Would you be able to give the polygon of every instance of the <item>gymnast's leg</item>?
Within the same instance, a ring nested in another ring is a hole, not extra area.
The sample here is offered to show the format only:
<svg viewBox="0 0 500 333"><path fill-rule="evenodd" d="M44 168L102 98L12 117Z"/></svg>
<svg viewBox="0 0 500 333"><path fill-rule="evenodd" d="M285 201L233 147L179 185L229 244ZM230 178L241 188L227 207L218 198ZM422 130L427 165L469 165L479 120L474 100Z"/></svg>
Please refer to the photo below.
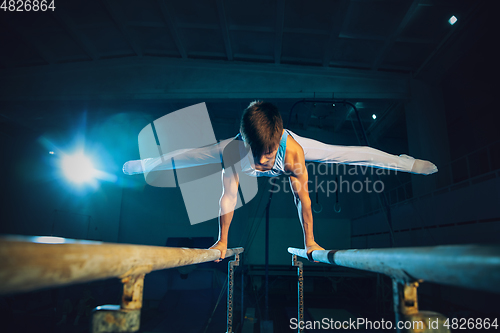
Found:
<svg viewBox="0 0 500 333"><path fill-rule="evenodd" d="M164 154L158 157L139 160L134 160L126 162L123 166L123 172L128 175L143 173L162 170L168 170L184 168L218 163L222 163L222 153L224 149L233 139L231 138L209 146L199 148L181 149Z"/></svg>
<svg viewBox="0 0 500 333"><path fill-rule="evenodd" d="M362 146L350 146L330 145L312 139L301 137L292 132L288 131L293 138L301 145L304 151L306 161L326 163L334 163L365 166L395 170L427 175L438 171L436 166L432 162L416 159L407 155L393 155L370 147Z"/></svg>

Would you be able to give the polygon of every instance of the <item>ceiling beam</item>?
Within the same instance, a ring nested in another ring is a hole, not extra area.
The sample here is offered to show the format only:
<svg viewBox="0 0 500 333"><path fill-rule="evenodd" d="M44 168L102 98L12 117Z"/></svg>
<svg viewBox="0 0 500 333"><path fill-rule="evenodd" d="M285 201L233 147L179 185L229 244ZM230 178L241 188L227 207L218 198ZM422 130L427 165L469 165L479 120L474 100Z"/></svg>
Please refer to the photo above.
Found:
<svg viewBox="0 0 500 333"><path fill-rule="evenodd" d="M428 38L423 38L405 37L399 37L395 40L398 42L410 43L419 44L435 44L437 43L433 40Z"/></svg>
<svg viewBox="0 0 500 333"><path fill-rule="evenodd" d="M390 36L386 40L382 48L374 62L372 66L372 70L377 70L389 52L394 43L399 36L406 27L408 23L418 8L419 4L419 0L413 0L407 9L406 12L396 30L394 30Z"/></svg>
<svg viewBox="0 0 500 333"><path fill-rule="evenodd" d="M333 21L327 44L326 43L323 59L323 66L328 67L333 56L335 50L338 43L338 39L340 34L344 29L346 22L349 22L352 18L352 8L349 4L349 0L342 0L336 13Z"/></svg>
<svg viewBox="0 0 500 333"><path fill-rule="evenodd" d="M288 27L290 28L285 28L284 27L283 32L287 33L300 34L312 35L325 36L330 36L330 32L322 29L318 29L298 28L292 28Z"/></svg>
<svg viewBox="0 0 500 333"><path fill-rule="evenodd" d="M281 62L283 63L287 62L292 63L311 64L319 64L321 63L321 59L317 58L310 58L292 57L282 56L281 58Z"/></svg>
<svg viewBox="0 0 500 333"><path fill-rule="evenodd" d="M276 33L278 28L274 27L275 28L264 26L247 26L231 24L229 27L229 30L234 31L258 32L271 33ZM318 35L329 36L329 32L319 29L297 28L292 28L290 27L286 28L283 26L282 32L285 33L306 34L311 35Z"/></svg>
<svg viewBox="0 0 500 333"><path fill-rule="evenodd" d="M371 65L370 63L349 61L330 61L329 66L335 67L352 68L361 69L365 69L369 70ZM312 59L293 57L282 57L281 59L282 63L286 62L297 63L314 64L319 63L320 59ZM390 70L410 73L413 69L412 67L400 66L390 65L392 66L385 66L384 70ZM264 56L259 56L255 57L250 55L246 59L260 59L264 60L270 57Z"/></svg>
<svg viewBox="0 0 500 333"><path fill-rule="evenodd" d="M183 59L187 58L187 52L181 41L181 39L175 23L174 18L173 10L170 5L168 1L158 0L156 1L160 7L161 12L164 20L167 25L179 53Z"/></svg>
<svg viewBox="0 0 500 333"><path fill-rule="evenodd" d="M126 17L123 12L121 7L113 6L109 0L103 0L104 6L111 18L115 25L120 31L124 37L136 54L139 57L143 56L143 52L138 42L134 36L129 33L127 24L126 23Z"/></svg>
<svg viewBox="0 0 500 333"><path fill-rule="evenodd" d="M220 30L220 24L203 23L183 22L176 22L176 24L177 28L188 29L213 30ZM233 30L231 26L233 25L229 26L229 30Z"/></svg>
<svg viewBox="0 0 500 333"><path fill-rule="evenodd" d="M234 56L234 58L249 60L252 60L266 62L273 62L275 58L274 57L273 55L257 54L251 54L235 53Z"/></svg>
<svg viewBox="0 0 500 333"><path fill-rule="evenodd" d="M228 55L224 52L220 52L204 51L192 51L191 53L190 51L190 56L194 57L198 57L200 58L204 57L211 58L226 58L227 56Z"/></svg>
<svg viewBox="0 0 500 333"><path fill-rule="evenodd" d="M277 0L276 18L275 39L274 60L275 64L280 64L281 60L282 51L283 37L284 19L285 13L285 0Z"/></svg>
<svg viewBox="0 0 500 333"><path fill-rule="evenodd" d="M9 68L0 70L0 100L57 100L116 99L123 98L143 100L148 99L232 99L331 98L333 93L337 99L399 99L408 100L410 96L409 81L407 75L391 73L316 67L307 68L303 66L264 64L251 63L170 58L129 57L117 59L104 59L92 62L67 63L55 64L49 69L45 66L22 68Z"/></svg>
<svg viewBox="0 0 500 333"><path fill-rule="evenodd" d="M347 33L343 32L338 35L339 38L348 39L364 40L375 41L383 41L386 39L383 37L374 35L370 35L355 33Z"/></svg>
<svg viewBox="0 0 500 333"><path fill-rule="evenodd" d="M139 27L158 28L168 28L167 24L165 22L161 21L149 22L140 20L138 21L131 20L127 20L127 27Z"/></svg>
<svg viewBox="0 0 500 333"><path fill-rule="evenodd" d="M232 50L230 38L228 26L226 14L223 0L216 0L218 15L219 16L220 28L222 32L222 35L224 42L227 58L227 60L232 61L233 59L233 52Z"/></svg>
<svg viewBox="0 0 500 333"><path fill-rule="evenodd" d="M56 10L50 12L56 20L69 34L73 39L93 61L98 60L100 57L98 52L92 44L76 25L70 18L68 14L64 9L59 8Z"/></svg>
<svg viewBox="0 0 500 333"><path fill-rule="evenodd" d="M229 30L234 31L239 31L254 32L275 33L276 29L271 27L265 26L250 26L242 25L233 24L229 25Z"/></svg>

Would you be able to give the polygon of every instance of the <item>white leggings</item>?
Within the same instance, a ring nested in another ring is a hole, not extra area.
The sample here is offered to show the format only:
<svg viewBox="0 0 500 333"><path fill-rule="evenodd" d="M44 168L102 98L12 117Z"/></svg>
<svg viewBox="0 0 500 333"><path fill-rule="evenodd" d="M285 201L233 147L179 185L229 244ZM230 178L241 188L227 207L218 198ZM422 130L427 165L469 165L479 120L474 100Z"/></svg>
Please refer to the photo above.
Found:
<svg viewBox="0 0 500 333"><path fill-rule="evenodd" d="M287 129L288 133L303 147L306 162L334 163L343 164L365 166L401 171L411 172L415 159L406 155L392 155L370 147L362 146L343 146L326 144L312 139L301 137ZM171 160L174 159L176 169L184 168L222 162L222 151L232 139L227 139L216 144L202 148L184 149L176 150L156 158L151 158L140 160L135 160L126 162L123 167L123 173L130 175L148 172L155 170L171 170L174 168Z"/></svg>
<svg viewBox="0 0 500 333"><path fill-rule="evenodd" d="M311 139L299 136L289 130L290 135L295 139L304 150L305 160L310 162L331 163L366 166L409 172L411 172L415 159L406 155L394 155L366 146L344 146L327 144Z"/></svg>

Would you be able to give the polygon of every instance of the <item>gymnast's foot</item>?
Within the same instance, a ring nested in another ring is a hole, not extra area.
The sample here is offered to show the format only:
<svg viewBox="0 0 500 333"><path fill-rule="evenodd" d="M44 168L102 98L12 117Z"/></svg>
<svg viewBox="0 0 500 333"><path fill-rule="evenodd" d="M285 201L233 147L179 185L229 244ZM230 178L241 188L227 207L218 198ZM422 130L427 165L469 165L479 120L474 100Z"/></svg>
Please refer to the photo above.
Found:
<svg viewBox="0 0 500 333"><path fill-rule="evenodd" d="M309 260L309 261L313 262L317 262L312 259L312 252L316 250L326 250L320 246L315 242L307 245L306 246L306 250L307 256Z"/></svg>
<svg viewBox="0 0 500 333"><path fill-rule="evenodd" d="M435 173L439 170L438 169L434 164L430 162L425 160L415 159L411 172L419 174L428 175Z"/></svg>
<svg viewBox="0 0 500 333"><path fill-rule="evenodd" d="M128 175L132 175L140 173L144 173L143 167L141 161L142 160L134 160L126 162L123 166L123 172Z"/></svg>

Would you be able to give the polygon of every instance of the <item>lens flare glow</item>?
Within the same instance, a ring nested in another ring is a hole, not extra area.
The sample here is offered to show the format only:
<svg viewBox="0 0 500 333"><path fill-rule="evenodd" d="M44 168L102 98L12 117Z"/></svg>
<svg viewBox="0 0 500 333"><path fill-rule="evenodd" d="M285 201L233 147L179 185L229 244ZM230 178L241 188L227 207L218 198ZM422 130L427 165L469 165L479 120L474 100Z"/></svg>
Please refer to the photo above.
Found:
<svg viewBox="0 0 500 333"><path fill-rule="evenodd" d="M372 114L372 118L375 120L377 118L376 114Z"/></svg>
<svg viewBox="0 0 500 333"><path fill-rule="evenodd" d="M37 243L50 244L61 244L66 242L65 238L49 236L42 236L38 237L34 237L33 239L33 242Z"/></svg>
<svg viewBox="0 0 500 333"><path fill-rule="evenodd" d="M70 180L76 183L81 183L89 181L93 179L96 175L96 171L93 166L92 162L82 153L78 153L74 155L66 156L62 159L61 165L64 175Z"/></svg>
<svg viewBox="0 0 500 333"><path fill-rule="evenodd" d="M448 21L450 25L453 25L457 22L457 18L454 16L453 16L448 20L450 21Z"/></svg>

